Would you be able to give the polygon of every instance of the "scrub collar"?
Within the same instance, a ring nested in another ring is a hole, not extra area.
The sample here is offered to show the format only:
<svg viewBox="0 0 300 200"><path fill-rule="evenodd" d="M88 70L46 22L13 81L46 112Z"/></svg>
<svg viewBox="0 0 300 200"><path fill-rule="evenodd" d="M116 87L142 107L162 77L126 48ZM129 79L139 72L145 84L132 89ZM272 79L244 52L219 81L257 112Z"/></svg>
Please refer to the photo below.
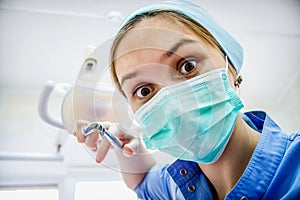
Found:
<svg viewBox="0 0 300 200"><path fill-rule="evenodd" d="M162 10L170 11L174 11L184 15L199 23L210 32L210 33L216 40L225 54L226 54L229 60L233 66L236 70L238 75L242 67L243 59L243 49L241 45L227 32L216 22L214 20L203 8L196 4L189 1L183 0L172 0L170 1L158 2L142 7L135 11L124 20L121 25L120 29L137 16L142 15L148 12L155 11L164 11Z"/></svg>

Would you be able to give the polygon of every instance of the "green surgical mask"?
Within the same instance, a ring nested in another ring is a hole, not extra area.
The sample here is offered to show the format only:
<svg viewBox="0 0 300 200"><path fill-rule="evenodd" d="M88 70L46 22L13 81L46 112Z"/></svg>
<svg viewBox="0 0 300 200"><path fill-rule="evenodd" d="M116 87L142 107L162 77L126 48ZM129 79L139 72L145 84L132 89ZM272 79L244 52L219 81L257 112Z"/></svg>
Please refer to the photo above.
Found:
<svg viewBox="0 0 300 200"><path fill-rule="evenodd" d="M193 161L204 164L216 162L223 152L228 142L233 130L239 111L243 106L241 101L229 84L226 69L217 69L182 82L164 87L151 99L137 110L135 114L136 119L142 127L144 135L143 139L148 149L158 149L180 159Z"/></svg>

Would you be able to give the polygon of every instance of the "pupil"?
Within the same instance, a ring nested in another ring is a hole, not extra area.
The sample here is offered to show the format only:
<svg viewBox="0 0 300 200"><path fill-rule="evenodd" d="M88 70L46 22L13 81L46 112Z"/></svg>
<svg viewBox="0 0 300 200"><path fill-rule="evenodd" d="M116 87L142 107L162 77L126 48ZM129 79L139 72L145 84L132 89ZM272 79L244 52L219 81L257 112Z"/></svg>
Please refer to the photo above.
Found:
<svg viewBox="0 0 300 200"><path fill-rule="evenodd" d="M193 70L194 67L192 63L190 62L188 62L185 67L185 70L188 72L192 70Z"/></svg>
<svg viewBox="0 0 300 200"><path fill-rule="evenodd" d="M150 93L150 89L148 88L144 88L141 90L141 94L144 96L146 96Z"/></svg>

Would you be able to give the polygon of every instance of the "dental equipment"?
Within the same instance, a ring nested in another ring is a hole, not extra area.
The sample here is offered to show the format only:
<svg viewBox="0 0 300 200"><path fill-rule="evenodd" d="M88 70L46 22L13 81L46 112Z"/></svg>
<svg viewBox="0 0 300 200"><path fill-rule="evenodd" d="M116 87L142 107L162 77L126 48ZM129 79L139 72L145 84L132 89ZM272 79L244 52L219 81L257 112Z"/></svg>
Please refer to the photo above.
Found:
<svg viewBox="0 0 300 200"><path fill-rule="evenodd" d="M104 125L103 127L99 122L94 122L89 124L83 128L83 135L85 138L89 135L95 132L98 132L100 136L100 138L104 138L109 141L114 148L120 153L122 154L122 149L124 145L123 144L117 137L105 129Z"/></svg>

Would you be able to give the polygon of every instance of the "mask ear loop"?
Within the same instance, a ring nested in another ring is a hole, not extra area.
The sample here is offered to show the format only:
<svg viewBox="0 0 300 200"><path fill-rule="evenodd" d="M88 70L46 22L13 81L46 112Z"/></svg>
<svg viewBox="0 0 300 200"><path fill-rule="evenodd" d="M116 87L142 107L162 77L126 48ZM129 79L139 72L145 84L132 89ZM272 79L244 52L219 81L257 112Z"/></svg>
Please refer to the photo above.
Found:
<svg viewBox="0 0 300 200"><path fill-rule="evenodd" d="M226 69L226 73L228 76L228 67L229 63L228 65L228 59L227 55L225 55L225 59Z"/></svg>
<svg viewBox="0 0 300 200"><path fill-rule="evenodd" d="M234 82L235 90L237 95L240 96L240 92L239 87L242 82L242 80L243 80L241 75L238 74L237 76L237 80ZM227 55L225 55L226 72L226 73L228 77L228 74L229 64Z"/></svg>

